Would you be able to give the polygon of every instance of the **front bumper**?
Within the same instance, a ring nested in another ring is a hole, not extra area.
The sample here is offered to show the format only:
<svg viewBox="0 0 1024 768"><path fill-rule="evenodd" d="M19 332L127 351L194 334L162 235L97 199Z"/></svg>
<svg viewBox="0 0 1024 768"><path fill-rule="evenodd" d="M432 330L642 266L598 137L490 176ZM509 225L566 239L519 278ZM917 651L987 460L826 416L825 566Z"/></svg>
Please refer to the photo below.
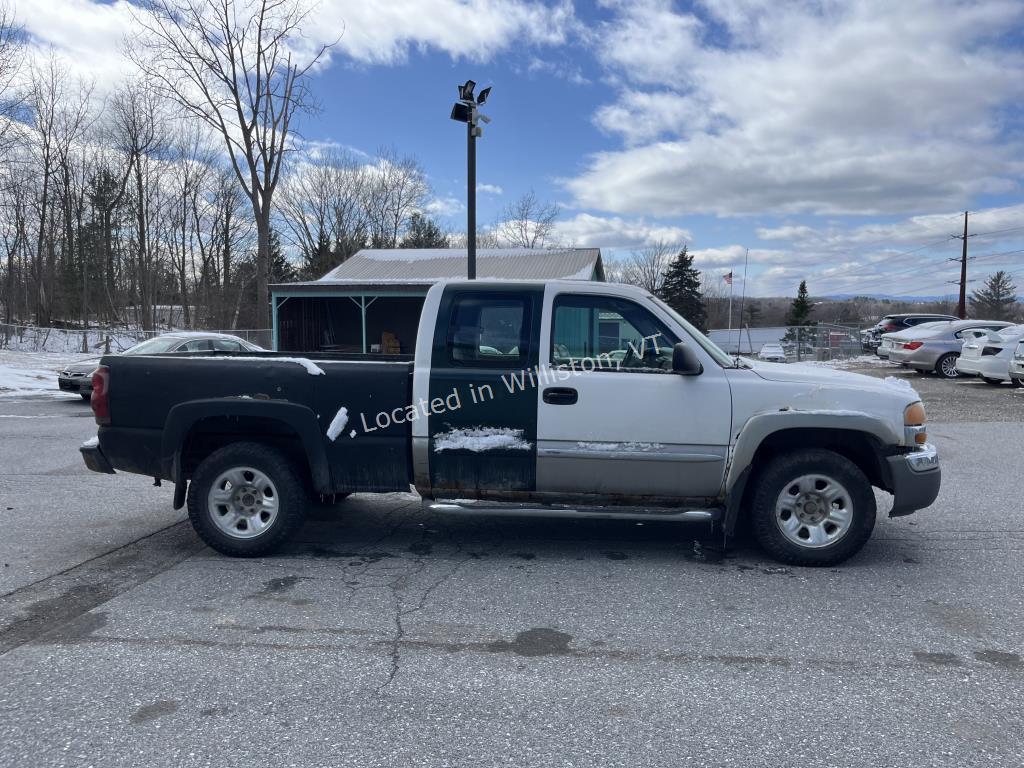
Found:
<svg viewBox="0 0 1024 768"><path fill-rule="evenodd" d="M91 377L72 377L58 376L58 386L61 391L78 393L81 394L92 393Z"/></svg>
<svg viewBox="0 0 1024 768"><path fill-rule="evenodd" d="M931 505L938 496L941 483L941 471L937 449L932 444L925 444L913 452L887 457L892 493L894 497L893 507L889 513L890 517L907 515Z"/></svg>
<svg viewBox="0 0 1024 768"><path fill-rule="evenodd" d="M1011 378L1020 379L1024 379L1024 360L1015 358L1010 362L1009 370Z"/></svg>

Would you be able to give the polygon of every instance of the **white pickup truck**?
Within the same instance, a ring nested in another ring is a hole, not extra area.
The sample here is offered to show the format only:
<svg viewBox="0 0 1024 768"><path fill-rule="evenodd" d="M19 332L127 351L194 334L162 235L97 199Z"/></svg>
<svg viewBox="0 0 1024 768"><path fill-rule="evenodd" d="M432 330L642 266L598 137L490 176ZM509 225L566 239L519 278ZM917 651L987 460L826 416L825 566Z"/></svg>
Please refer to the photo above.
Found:
<svg viewBox="0 0 1024 768"><path fill-rule="evenodd" d="M467 513L710 521L728 536L747 525L765 552L784 562L803 565L833 565L855 554L869 538L876 519L875 486L894 495L890 515L904 515L932 504L941 485L938 455L926 439L925 412L917 394L907 383L804 366L754 362L728 356L659 299L636 287L580 281L453 281L435 284L424 301L414 359L363 356L289 356L269 352L104 358L94 377L92 401L99 435L81 448L87 466L102 473L121 469L175 482L175 508L188 503L190 519L201 537L222 553L245 556L271 553L298 528L310 497L336 497L355 492L415 491L435 509Z"/></svg>

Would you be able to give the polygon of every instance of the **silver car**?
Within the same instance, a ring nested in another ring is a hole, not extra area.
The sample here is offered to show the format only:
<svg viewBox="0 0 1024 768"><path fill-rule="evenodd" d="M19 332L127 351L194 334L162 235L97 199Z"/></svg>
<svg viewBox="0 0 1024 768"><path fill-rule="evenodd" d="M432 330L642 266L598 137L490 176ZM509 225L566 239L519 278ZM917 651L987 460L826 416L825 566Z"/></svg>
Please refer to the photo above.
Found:
<svg viewBox="0 0 1024 768"><path fill-rule="evenodd" d="M955 378L959 375L956 365L964 341L974 336L974 331L988 331L997 330L1010 326L1010 322L978 320L959 320L935 329L912 329L892 337L892 346L889 352L889 360L923 372L935 372L943 378Z"/></svg>
<svg viewBox="0 0 1024 768"><path fill-rule="evenodd" d="M120 354L133 355L209 351L237 352L248 351L260 351L261 348L236 336L204 332L172 332L148 339L126 350ZM75 362L65 367L58 373L58 386L61 391L78 394L84 399L90 399L92 388L91 374L99 364L100 358Z"/></svg>

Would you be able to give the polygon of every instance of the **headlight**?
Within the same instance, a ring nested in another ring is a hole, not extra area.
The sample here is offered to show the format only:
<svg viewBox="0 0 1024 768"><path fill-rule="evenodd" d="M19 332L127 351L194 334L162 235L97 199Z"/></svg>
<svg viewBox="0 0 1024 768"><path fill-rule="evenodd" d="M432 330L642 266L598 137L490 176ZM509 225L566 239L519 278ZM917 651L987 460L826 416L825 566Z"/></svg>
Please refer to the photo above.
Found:
<svg viewBox="0 0 1024 768"><path fill-rule="evenodd" d="M920 401L907 406L904 412L904 443L908 446L924 445L927 441L926 419L924 406Z"/></svg>

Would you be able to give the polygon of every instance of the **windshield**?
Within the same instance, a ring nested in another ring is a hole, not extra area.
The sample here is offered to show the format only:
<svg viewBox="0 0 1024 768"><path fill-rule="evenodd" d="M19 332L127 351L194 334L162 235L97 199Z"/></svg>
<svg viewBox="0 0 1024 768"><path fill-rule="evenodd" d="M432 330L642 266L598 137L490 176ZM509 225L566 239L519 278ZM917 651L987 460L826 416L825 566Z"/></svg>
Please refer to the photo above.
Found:
<svg viewBox="0 0 1024 768"><path fill-rule="evenodd" d="M697 343L723 367L737 367L737 361L718 347L706 336L698 330L683 317L663 301L652 295L646 296L665 311L678 323L682 326Z"/></svg>
<svg viewBox="0 0 1024 768"><path fill-rule="evenodd" d="M181 342L181 338L157 337L142 342L130 348L123 353L127 355L156 354L166 352L176 346Z"/></svg>

